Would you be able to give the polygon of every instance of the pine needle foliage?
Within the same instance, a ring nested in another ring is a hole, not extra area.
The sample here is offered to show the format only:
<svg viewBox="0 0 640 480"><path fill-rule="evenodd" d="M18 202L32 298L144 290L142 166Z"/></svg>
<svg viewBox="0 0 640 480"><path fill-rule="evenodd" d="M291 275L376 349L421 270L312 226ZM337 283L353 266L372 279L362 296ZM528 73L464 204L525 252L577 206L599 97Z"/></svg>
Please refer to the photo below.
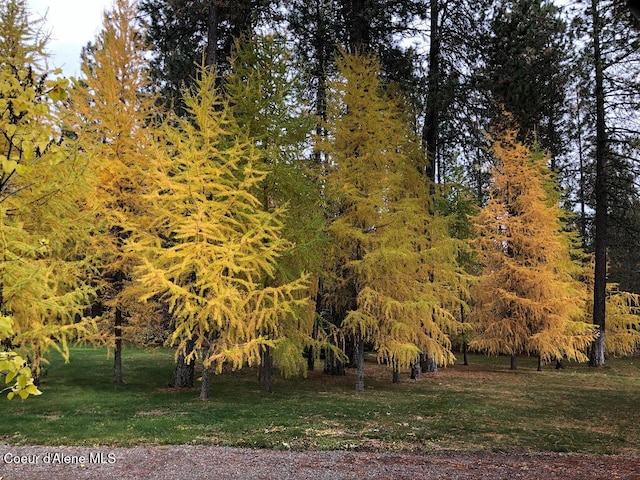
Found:
<svg viewBox="0 0 640 480"><path fill-rule="evenodd" d="M335 309L347 312L342 325L346 332L373 344L379 359L397 370L416 362L420 352L428 355L444 366L454 361L449 335L461 326L448 308L458 301L457 247L447 234L447 225L444 219L434 217L431 212L429 188L419 170L419 143L408 126L398 100L385 95L380 78L378 61L369 56L344 54L338 61L340 79L332 84L333 96L330 101L327 141L324 145L328 160L327 185L336 211L328 229L332 240L331 264Z"/></svg>
<svg viewBox="0 0 640 480"><path fill-rule="evenodd" d="M204 366L214 366L219 373L226 362L236 369L246 364L259 364L261 348L266 345L275 347L284 340L282 322L294 320L308 304L306 275L277 286L269 286L265 280L274 276L277 261L292 245L281 236L285 211L282 207L267 211L253 192L265 178L266 173L257 169L258 153L234 118L216 86L216 77L210 69L202 67L192 89L184 91L185 117L168 119L165 130L167 142L166 152L155 159L152 169L154 183L145 197L152 205L149 225L136 232L130 245L131 251L144 259L136 273L145 301L157 297L168 304L176 325L171 339L183 354L189 338L197 342L189 360L198 352L204 352Z"/></svg>
<svg viewBox="0 0 640 480"><path fill-rule="evenodd" d="M30 24L25 1L11 0L0 5L0 313L11 320L14 335L9 341L30 357L34 375L38 377L45 352L52 347L68 359L68 342L88 333L89 323L80 321L94 291L85 281L89 274L84 253L87 241L88 219L82 215L79 205L88 191L85 176L86 165L67 145L61 135L61 120L57 114L62 107L67 95L67 80L51 76L57 73L46 70L45 40L39 34L38 24Z"/></svg>
<svg viewBox="0 0 640 480"><path fill-rule="evenodd" d="M574 266L569 254L569 246L560 221L562 213L557 205L549 202L545 187L546 155L531 150L517 140L515 129L506 129L494 140L493 151L495 162L489 200L476 219L478 257L485 270L477 284L475 317L477 334L469 345L490 355L505 354L516 356L521 354L538 355L544 361L566 358L582 362L587 359L584 352L595 335L592 326L584 322L586 291L583 285L572 277Z"/></svg>

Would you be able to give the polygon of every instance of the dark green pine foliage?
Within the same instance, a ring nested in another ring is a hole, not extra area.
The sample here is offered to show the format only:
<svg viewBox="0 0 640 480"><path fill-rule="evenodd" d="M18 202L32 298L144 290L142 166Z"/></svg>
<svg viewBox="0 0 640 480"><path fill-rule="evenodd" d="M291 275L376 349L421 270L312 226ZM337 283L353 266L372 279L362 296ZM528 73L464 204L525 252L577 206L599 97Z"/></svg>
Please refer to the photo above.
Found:
<svg viewBox="0 0 640 480"><path fill-rule="evenodd" d="M435 183L444 183L453 179L458 173L457 168L459 164L466 164L468 183L475 184L480 197L487 178L478 174L482 172L477 166L483 163L488 150L485 137L481 132L486 129L487 124L482 91L475 73L479 67L484 47L483 39L488 34L487 20L491 12L489 0L472 1L468 0L423 0L424 24L427 28L428 49L424 54L426 69L424 81L426 87L420 92L421 102L417 104L423 114L421 126L423 147L426 153L424 172ZM466 155L460 156L460 151L464 151Z"/></svg>
<svg viewBox="0 0 640 480"><path fill-rule="evenodd" d="M199 65L204 61L207 65L217 64L219 71L227 71L229 66L229 57L234 41L255 26L271 2L267 0L238 0L231 2L222 2L214 0L141 0L140 9L148 24L146 34L153 52L151 63L152 80L167 102L174 105L179 113L183 110L181 95L181 87L191 86Z"/></svg>
<svg viewBox="0 0 640 480"><path fill-rule="evenodd" d="M568 81L567 62L569 50L565 23L561 17L559 8L551 1L518 0L501 2L495 11L491 23L491 31L487 40L486 65L484 75L487 89L493 97L494 115L499 115L501 108L512 113L524 137L535 136L541 147L550 151L552 164L562 151L561 123L565 108L565 89Z"/></svg>

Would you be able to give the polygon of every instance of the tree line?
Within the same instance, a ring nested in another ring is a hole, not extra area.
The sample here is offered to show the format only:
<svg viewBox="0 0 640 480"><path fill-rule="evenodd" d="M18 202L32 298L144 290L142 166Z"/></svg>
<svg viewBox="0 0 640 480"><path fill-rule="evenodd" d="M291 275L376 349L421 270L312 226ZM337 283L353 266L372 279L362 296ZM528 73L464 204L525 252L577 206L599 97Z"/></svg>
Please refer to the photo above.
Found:
<svg viewBox="0 0 640 480"><path fill-rule="evenodd" d="M0 325L5 351L0 359L11 396L35 394L47 351L54 348L68 358L70 341L109 345L114 351L114 382L122 382L122 342L173 345L177 357L175 386L193 386L195 362L202 363L201 399L208 397L209 373L258 365L263 388L269 392L274 367L285 376L305 374L322 357L327 373L341 373L347 365L357 369L356 391L364 390L364 351L371 350L399 382L401 369L429 371L455 362L455 349L510 355L513 369L518 355L535 355L542 362L576 360L602 366L606 355L631 355L640 342L635 248L638 236L636 169L637 35L633 16L618 3L599 1L562 8L548 1L511 2L326 0L314 3L195 0L115 1L96 39L83 50L80 77L67 79L48 66L42 21L31 19L26 0L11 0L0 8L0 227Z"/></svg>

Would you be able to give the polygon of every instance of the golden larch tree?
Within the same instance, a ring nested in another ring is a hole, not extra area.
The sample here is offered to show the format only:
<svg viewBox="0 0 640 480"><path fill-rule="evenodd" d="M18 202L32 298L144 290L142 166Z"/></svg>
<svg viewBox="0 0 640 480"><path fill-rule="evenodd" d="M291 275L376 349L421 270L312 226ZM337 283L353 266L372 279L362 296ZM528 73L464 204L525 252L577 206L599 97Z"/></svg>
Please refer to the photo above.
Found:
<svg viewBox="0 0 640 480"><path fill-rule="evenodd" d="M324 146L328 161L327 185L335 214L329 227L333 247L329 257L333 280L335 310L345 312L342 327L356 338L357 391L364 389L363 350L365 341L373 344L379 360L391 366L396 380L398 370L416 362L420 352L445 365L454 361L449 334L460 326L448 308L457 298L456 246L447 235L446 223L431 214L429 187L418 168L420 156L419 143L409 127L399 101L384 93L380 78L378 61L369 56L344 54L338 61L340 79L331 86L335 93L329 104L328 136Z"/></svg>
<svg viewBox="0 0 640 480"><path fill-rule="evenodd" d="M145 197L152 203L150 223L136 232L130 247L132 252L143 257L143 263L136 271L145 299L158 297L167 302L175 321L175 328L171 338L184 354L189 340L196 342L190 357L200 354L203 361L203 380L201 398L208 397L208 368L213 366L219 373L226 362L235 369L260 363L262 350L265 345L273 347L287 340L281 329L282 322L289 317L295 318L308 304L308 297L299 293L307 292L308 284L305 276L277 286L269 286L265 279L273 276L278 258L292 246L281 235L285 212L282 207L268 212L253 193L266 174L256 169L257 153L216 88L216 77L209 68L200 70L193 89L183 92L187 117L167 119L165 132L167 145L164 155L157 157L153 165L154 183Z"/></svg>
<svg viewBox="0 0 640 480"><path fill-rule="evenodd" d="M236 42L230 60L230 70L224 77L225 95L237 123L243 126L257 156L256 168L264 172L265 176L253 192L265 210L270 212L282 206L287 208L281 233L294 246L278 258L274 277L264 279L270 286L282 284L298 277L305 271L313 275L309 290L304 296L314 296L317 289L319 268L323 251L325 232L319 184L311 167L311 160L305 155L308 151L310 133L315 123L314 119L298 107L302 104L300 80L293 72L295 68L291 52L286 48L285 39L272 35L244 37ZM264 391L271 391L271 364L277 367L288 364L282 371L286 374L305 373L308 365L303 356L304 351L319 352L321 347L319 335L313 335L316 316L314 305L310 301L308 311L293 322L281 324L281 330L289 341L279 343L276 349L264 346L260 377Z"/></svg>
<svg viewBox="0 0 640 480"><path fill-rule="evenodd" d="M516 130L506 128L493 142L494 168L489 200L476 219L477 236L476 245L479 259L484 268L475 292L476 309L474 315L476 335L469 346L492 355L506 354L512 357L512 368L516 369L516 356L522 354L538 355L544 361L566 358L582 362L587 359L584 352L594 336L593 327L584 322L586 287L570 275L574 268L569 253L569 246L562 232L561 212L557 204L551 202L545 190L547 155L531 150L516 139Z"/></svg>
<svg viewBox="0 0 640 480"><path fill-rule="evenodd" d="M136 253L125 249L124 245L132 230L134 222L146 217L147 210L144 194L149 188L150 157L154 156L159 134L153 123L158 116L155 96L149 93L148 64L137 18L138 14L135 2L128 0L116 0L113 10L103 13L103 27L91 49L85 53L81 67L82 75L72 91L73 118L69 120L78 136L77 147L87 161L93 193L87 197L86 208L93 219L91 256L98 272L94 280L100 296L97 311L102 313L102 322L108 329L109 342L114 348L114 382L122 383L122 339L127 328L144 327L154 316L153 308L141 311L138 300L131 293L133 268L139 263Z"/></svg>
<svg viewBox="0 0 640 480"><path fill-rule="evenodd" d="M640 347L640 295L634 293L620 290L618 284L607 284L607 291L606 317L607 333L605 340L605 344L607 356L621 356L632 355L636 353Z"/></svg>

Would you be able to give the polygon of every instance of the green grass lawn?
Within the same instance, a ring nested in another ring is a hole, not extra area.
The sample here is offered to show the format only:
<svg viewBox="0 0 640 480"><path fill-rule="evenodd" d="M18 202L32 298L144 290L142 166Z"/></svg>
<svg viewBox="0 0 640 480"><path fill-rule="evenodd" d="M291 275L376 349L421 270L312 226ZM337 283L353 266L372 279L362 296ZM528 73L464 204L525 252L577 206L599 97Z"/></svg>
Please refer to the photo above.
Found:
<svg viewBox="0 0 640 480"><path fill-rule="evenodd" d="M602 454L640 451L640 359L613 359L601 370L573 364L561 372L548 365L543 372L535 371L535 359L520 359L518 372L509 371L509 359L471 356L471 366L456 365L413 381L404 375L401 384L392 384L390 370L373 362L367 363L367 389L362 395L354 392L354 371L343 377L331 377L312 371L307 378L275 379L275 394L261 393L254 369L213 376L210 401L203 402L198 399L199 390L177 391L166 387L172 381L173 353L165 350L146 351L128 348L123 354L124 386L111 384L111 362L104 349L74 348L69 365L54 357L41 387L44 395L23 400L1 400L0 442L19 444L71 445L113 445L204 444L283 449L351 449L424 452L446 450L483 451L560 451Z"/></svg>

